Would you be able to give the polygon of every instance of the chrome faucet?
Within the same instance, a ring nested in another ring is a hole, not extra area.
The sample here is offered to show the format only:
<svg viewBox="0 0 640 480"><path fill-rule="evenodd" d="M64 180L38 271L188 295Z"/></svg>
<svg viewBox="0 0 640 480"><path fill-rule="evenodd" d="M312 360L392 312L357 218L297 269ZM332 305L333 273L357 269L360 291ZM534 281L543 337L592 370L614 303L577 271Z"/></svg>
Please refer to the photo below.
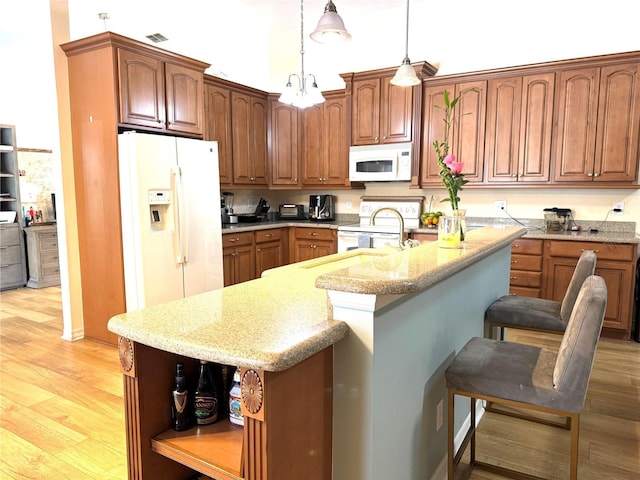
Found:
<svg viewBox="0 0 640 480"><path fill-rule="evenodd" d="M370 218L370 226L375 226L375 219L378 214L383 211L388 211L394 214L398 218L399 222L399 243L398 247L403 250L404 246L404 220L402 216L399 211L393 208L389 207L382 207L375 210L372 214Z"/></svg>

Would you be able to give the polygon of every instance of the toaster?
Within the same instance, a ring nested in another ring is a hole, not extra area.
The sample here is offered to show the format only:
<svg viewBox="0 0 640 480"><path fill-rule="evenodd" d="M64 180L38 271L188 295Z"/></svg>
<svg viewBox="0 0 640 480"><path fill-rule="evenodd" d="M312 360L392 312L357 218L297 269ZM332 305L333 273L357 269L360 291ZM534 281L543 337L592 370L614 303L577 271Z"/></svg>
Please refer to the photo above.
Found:
<svg viewBox="0 0 640 480"><path fill-rule="evenodd" d="M305 206L301 204L279 204L278 218L283 219L306 219L305 212Z"/></svg>

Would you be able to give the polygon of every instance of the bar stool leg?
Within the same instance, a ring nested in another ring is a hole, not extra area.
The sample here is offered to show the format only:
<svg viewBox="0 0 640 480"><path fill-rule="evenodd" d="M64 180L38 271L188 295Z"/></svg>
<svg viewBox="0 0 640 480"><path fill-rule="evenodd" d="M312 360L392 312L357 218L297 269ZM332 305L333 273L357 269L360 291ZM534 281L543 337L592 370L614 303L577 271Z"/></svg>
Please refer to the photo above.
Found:
<svg viewBox="0 0 640 480"><path fill-rule="evenodd" d="M450 391L448 393L448 461L447 476L448 480L454 480L455 469L454 460L455 455L454 448L454 438L453 434L454 426L454 399L455 395Z"/></svg>

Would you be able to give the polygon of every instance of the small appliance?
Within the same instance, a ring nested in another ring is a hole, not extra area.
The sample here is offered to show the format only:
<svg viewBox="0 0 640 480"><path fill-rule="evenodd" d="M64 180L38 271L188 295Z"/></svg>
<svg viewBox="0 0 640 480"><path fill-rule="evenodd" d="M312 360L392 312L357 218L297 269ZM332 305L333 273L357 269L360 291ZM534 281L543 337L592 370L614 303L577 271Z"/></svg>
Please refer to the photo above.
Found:
<svg viewBox="0 0 640 480"><path fill-rule="evenodd" d="M349 158L349 181L362 182L385 181L406 181L411 179L412 147L411 143L400 143L396 144L373 145L363 146L354 146L350 147Z"/></svg>
<svg viewBox="0 0 640 480"><path fill-rule="evenodd" d="M233 209L234 199L234 194L231 192L222 192L221 199L221 218L223 224L234 224L238 223L238 216L234 213Z"/></svg>
<svg viewBox="0 0 640 480"><path fill-rule="evenodd" d="M270 205L268 204L267 200L261 197L255 210L254 213L248 213L238 214L238 218L239 222L244 223L252 223L265 220L267 219L268 210L270 209Z"/></svg>
<svg viewBox="0 0 640 480"><path fill-rule="evenodd" d="M310 195L309 200L309 219L313 221L330 221L334 220L334 199L333 195L327 195L324 194L320 195Z"/></svg>
<svg viewBox="0 0 640 480"><path fill-rule="evenodd" d="M563 232L571 229L571 225L572 213L571 209L553 207L551 208L545 208L544 210L545 228L548 233L557 232Z"/></svg>
<svg viewBox="0 0 640 480"><path fill-rule="evenodd" d="M303 204L279 204L278 219L306 219L305 212L304 213L305 208Z"/></svg>

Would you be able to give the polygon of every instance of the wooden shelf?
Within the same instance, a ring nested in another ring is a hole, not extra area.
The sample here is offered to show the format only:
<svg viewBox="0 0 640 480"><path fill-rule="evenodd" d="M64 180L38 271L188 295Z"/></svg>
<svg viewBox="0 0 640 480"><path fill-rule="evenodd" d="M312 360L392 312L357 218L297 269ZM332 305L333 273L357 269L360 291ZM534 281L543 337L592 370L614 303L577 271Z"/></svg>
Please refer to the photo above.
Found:
<svg viewBox="0 0 640 480"><path fill-rule="evenodd" d="M195 427L183 432L168 430L158 435L151 440L152 451L171 459L199 472L219 480L243 480L242 473L243 427L234 425L226 419L219 421L212 425Z"/></svg>

